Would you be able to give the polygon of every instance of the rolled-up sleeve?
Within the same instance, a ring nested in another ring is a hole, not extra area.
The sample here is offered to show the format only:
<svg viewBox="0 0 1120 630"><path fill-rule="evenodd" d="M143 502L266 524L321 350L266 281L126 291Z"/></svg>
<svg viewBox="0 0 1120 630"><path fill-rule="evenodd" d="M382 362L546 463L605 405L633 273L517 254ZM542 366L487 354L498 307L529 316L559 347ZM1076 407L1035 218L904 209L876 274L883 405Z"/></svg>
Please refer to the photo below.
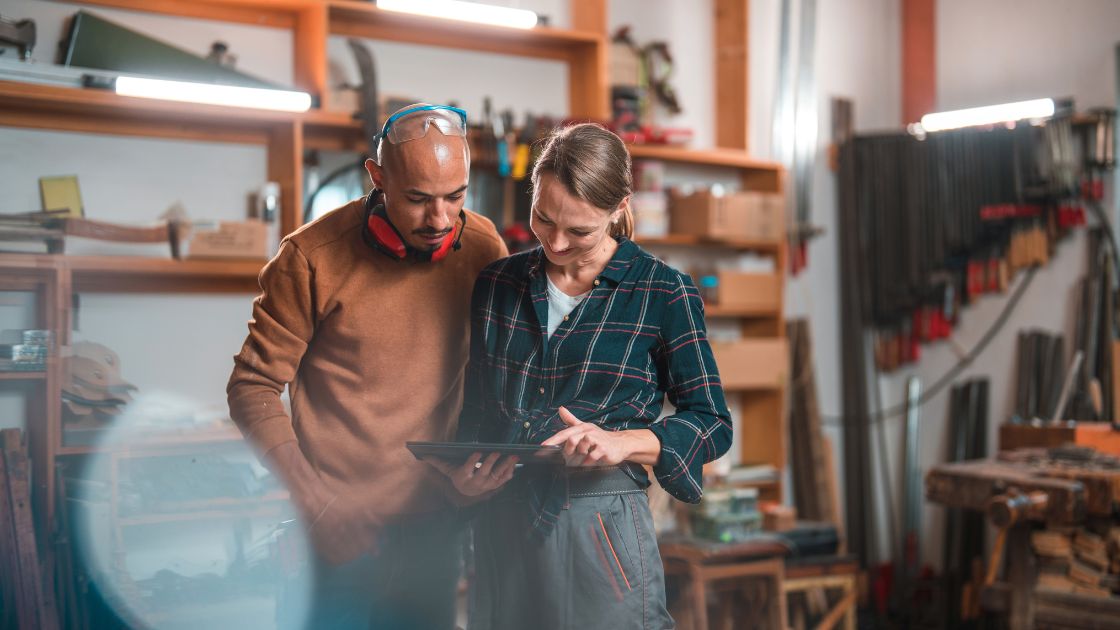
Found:
<svg viewBox="0 0 1120 630"><path fill-rule="evenodd" d="M249 441L264 454L281 444L297 440L290 418L285 410L280 398L285 386L294 379L301 360L314 333L314 319L312 303L312 272L305 256L291 241L284 241L277 255L263 269L259 277L262 292L254 301L252 318L249 322L249 333L240 352L234 358L234 368L227 386L227 397L231 418Z"/></svg>
<svg viewBox="0 0 1120 630"><path fill-rule="evenodd" d="M696 288L686 275L676 274L676 287L668 297L664 309L660 344L657 360L660 384L676 412L652 423L649 428L661 442L661 455L653 470L660 484L675 498L692 503L699 502L703 493L702 470L704 464L723 455L731 445L733 429L716 364L706 333L703 304Z"/></svg>

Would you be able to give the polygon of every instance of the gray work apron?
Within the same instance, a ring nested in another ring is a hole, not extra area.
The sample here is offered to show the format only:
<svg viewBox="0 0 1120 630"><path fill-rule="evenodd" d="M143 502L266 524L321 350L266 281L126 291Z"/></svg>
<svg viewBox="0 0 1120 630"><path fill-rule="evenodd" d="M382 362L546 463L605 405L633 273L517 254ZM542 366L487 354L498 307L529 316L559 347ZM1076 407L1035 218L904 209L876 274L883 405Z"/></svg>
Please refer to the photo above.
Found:
<svg viewBox="0 0 1120 630"><path fill-rule="evenodd" d="M569 474L569 500L553 531L543 540L529 534L529 510L525 491L516 478L506 490L482 507L473 523L475 575L471 581L471 621L468 630L591 630L599 628L614 630L662 630L676 627L666 608L665 580L646 492L622 470L612 469L576 469Z"/></svg>

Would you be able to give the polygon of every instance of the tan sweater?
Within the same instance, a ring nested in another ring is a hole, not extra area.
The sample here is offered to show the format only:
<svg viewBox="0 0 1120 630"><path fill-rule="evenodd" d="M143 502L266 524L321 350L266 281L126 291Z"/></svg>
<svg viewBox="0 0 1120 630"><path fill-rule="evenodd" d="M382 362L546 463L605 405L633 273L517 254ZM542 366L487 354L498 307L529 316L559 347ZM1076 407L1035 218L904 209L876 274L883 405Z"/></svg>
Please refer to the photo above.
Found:
<svg viewBox="0 0 1120 630"><path fill-rule="evenodd" d="M386 517L434 510L446 505L443 479L425 464L416 461L404 446L407 440L453 440L463 392L463 372L469 349L469 306L474 280L483 267L508 253L490 220L469 212L461 249L434 263L393 260L363 242L364 208L361 198L294 232L282 242L279 252L262 270L259 280L263 292L255 300L247 338L238 356L227 389L231 418L262 453L293 439L330 489L377 508ZM279 398L286 384L290 390L292 418L286 413Z"/></svg>

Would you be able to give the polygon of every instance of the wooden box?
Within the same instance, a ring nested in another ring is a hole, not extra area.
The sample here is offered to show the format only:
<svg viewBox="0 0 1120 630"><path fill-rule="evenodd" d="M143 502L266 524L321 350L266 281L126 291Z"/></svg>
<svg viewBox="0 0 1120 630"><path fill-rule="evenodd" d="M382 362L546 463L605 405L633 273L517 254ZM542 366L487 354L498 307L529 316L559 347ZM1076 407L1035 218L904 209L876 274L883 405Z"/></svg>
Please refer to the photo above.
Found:
<svg viewBox="0 0 1120 630"><path fill-rule="evenodd" d="M191 229L188 252L188 258L223 259L266 259L270 257L268 233L268 225L261 221L249 220L240 222L225 221L215 224L195 223Z"/></svg>
<svg viewBox="0 0 1120 630"><path fill-rule="evenodd" d="M782 296L782 282L779 275L767 273L749 273L733 271L717 271L709 274L696 274L705 302L722 308L735 309L760 313L772 313L776 315L780 312Z"/></svg>
<svg viewBox="0 0 1120 630"><path fill-rule="evenodd" d="M686 196L674 191L670 197L670 225L672 233L719 239L745 239L763 241L778 241L783 238L785 228L782 213L783 204L779 195L747 191L714 196L710 191L698 191Z"/></svg>
<svg viewBox="0 0 1120 630"><path fill-rule="evenodd" d="M724 388L730 390L776 389L782 385L788 371L788 352L786 340L779 338L759 338L728 342L711 342L712 348Z"/></svg>

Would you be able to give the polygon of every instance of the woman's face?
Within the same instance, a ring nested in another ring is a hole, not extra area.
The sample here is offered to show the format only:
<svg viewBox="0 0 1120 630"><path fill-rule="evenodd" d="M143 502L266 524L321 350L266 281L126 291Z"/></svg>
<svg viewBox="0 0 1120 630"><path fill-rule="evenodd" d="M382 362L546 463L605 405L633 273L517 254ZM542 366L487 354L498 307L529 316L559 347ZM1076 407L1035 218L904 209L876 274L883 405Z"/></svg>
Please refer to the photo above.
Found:
<svg viewBox="0 0 1120 630"><path fill-rule="evenodd" d="M555 265L561 266L584 259L593 258L607 243L609 225L615 214L596 207L574 196L550 172L543 172L540 176L535 193L530 222L531 229L540 242L548 260Z"/></svg>

